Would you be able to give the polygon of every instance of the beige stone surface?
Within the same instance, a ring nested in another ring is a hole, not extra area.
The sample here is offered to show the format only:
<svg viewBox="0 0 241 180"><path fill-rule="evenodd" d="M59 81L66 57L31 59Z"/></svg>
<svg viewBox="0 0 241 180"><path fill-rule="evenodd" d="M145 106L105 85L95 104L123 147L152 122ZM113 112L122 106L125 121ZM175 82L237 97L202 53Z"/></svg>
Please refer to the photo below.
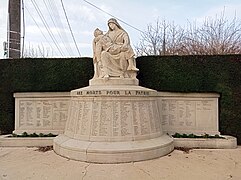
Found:
<svg viewBox="0 0 241 180"><path fill-rule="evenodd" d="M188 153L182 152L184 151L175 150L167 156L151 160L133 163L113 164L94 164L71 160L59 156L52 151L42 152L36 151L37 148L0 148L0 180L10 180L14 179L23 180L41 180L45 179L52 180L77 180L81 179L88 180L150 180L157 180L161 179L172 180L204 180L241 180L241 148L240 146L236 149L226 150L192 150Z"/></svg>
<svg viewBox="0 0 241 180"><path fill-rule="evenodd" d="M166 135L163 135L157 138L145 140L137 141L104 142L84 141L77 139L70 138L64 135L60 135L54 139L53 147L55 152L60 155L74 160L78 160L82 161L98 163L119 163L140 161L150 159L152 159L166 155L173 151L174 147L173 143L173 139Z"/></svg>
<svg viewBox="0 0 241 180"><path fill-rule="evenodd" d="M165 92L158 92L159 100L159 108L160 116L164 132L166 132L170 134L181 133L201 135L204 134L209 134L213 135L220 134L219 129L219 122L218 115L219 111L218 106L219 94L215 93L187 93Z"/></svg>
<svg viewBox="0 0 241 180"><path fill-rule="evenodd" d="M69 104L70 94L69 92L30 92L28 93L14 93L15 101L15 128L14 133L19 134L24 132L31 133L42 133L46 134L50 133L57 134L63 133L67 117Z"/></svg>
<svg viewBox="0 0 241 180"><path fill-rule="evenodd" d="M71 97L64 134L55 138L53 147L56 153L60 155L71 159L90 162L105 163L120 163L145 160L163 156L172 151L174 147L172 138L164 134L161 126L158 108L157 92L154 90L134 85L124 86L115 84L113 85L94 85L70 91Z"/></svg>
<svg viewBox="0 0 241 180"><path fill-rule="evenodd" d="M37 137L39 138L34 137L30 137L26 138L27 137L22 138L16 137L6 137L11 135L1 135L0 138L0 147L36 147L47 146L51 146L53 145L53 141L54 137Z"/></svg>
<svg viewBox="0 0 241 180"><path fill-rule="evenodd" d="M111 86L112 90L107 90L110 88L106 88L111 84L121 84L121 82L125 84L131 83L132 84L138 84L138 79L130 79L126 78L121 80L116 78L110 78L107 82L102 79L94 79L90 80L90 84L97 84L90 87L90 86L83 88L77 89L71 92L71 96L86 96L101 95L101 97L114 96L123 96L128 97L132 96L136 97L145 96L154 96L158 95L159 103L159 111L162 122L163 131L171 134L176 132L183 133L187 133L202 134L206 133L216 135L214 134L219 134L218 125L218 101L219 95L214 93L185 93L163 92L157 92L153 90L138 86L129 86L129 90L126 90L126 85ZM33 93L14 93L15 101L15 129L14 133L20 134L25 131L29 133L52 133L56 134L63 133L65 124L66 122L70 97L70 92L37 92ZM166 105L170 106L171 110L164 108L163 105ZM98 84L104 84L102 86Z"/></svg>
<svg viewBox="0 0 241 180"><path fill-rule="evenodd" d="M174 147L181 147L190 148L215 149L233 149L237 148L237 138L232 136L221 136L225 138L226 139L216 138L174 138Z"/></svg>

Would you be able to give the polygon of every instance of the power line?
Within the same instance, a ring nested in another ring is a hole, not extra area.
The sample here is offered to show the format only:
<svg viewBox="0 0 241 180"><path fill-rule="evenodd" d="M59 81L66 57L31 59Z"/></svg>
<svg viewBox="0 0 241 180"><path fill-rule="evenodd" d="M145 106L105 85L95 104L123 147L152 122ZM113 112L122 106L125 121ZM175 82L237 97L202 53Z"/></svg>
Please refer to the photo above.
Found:
<svg viewBox="0 0 241 180"><path fill-rule="evenodd" d="M38 28L45 39L46 41L50 46L53 51L53 48L49 41L48 40L43 32L34 18L31 14L27 7L27 5L25 8L28 12L30 16Z"/></svg>
<svg viewBox="0 0 241 180"><path fill-rule="evenodd" d="M99 10L112 17L116 19L130 27L142 33L145 33L143 31L127 23L119 18L118 18L115 16L107 12L102 9L91 3L86 0L82 0L85 2Z"/></svg>
<svg viewBox="0 0 241 180"><path fill-rule="evenodd" d="M50 36L58 50L62 56L64 56L62 51L61 49L57 44L57 42L47 23L41 11L38 7L36 2L34 1L36 0L31 0L31 1L34 6L34 7L41 19L41 20L43 23Z"/></svg>
<svg viewBox="0 0 241 180"><path fill-rule="evenodd" d="M54 0L47 0L50 8L52 12L53 16L54 19L57 24L58 28L59 26L61 30L62 28L62 32L61 35L63 38L66 43L67 41L68 47L67 45L67 49L69 49L70 53L73 54L74 54L72 50L70 42L68 37L67 36L66 28L63 26L62 19L59 14L59 11Z"/></svg>
<svg viewBox="0 0 241 180"><path fill-rule="evenodd" d="M51 12L45 1L46 0L43 0L44 4L46 8L53 23L56 29L60 39L63 44L71 57L71 54L66 45L66 43L65 43L61 34L59 31L59 30L54 20Z"/></svg>
<svg viewBox="0 0 241 180"><path fill-rule="evenodd" d="M79 50L75 39L73 33L68 19L67 14L64 7L63 1L61 0L61 4L65 15L65 17L67 21L69 29L71 33L71 35L75 44L77 50L79 54L80 57L81 55Z"/></svg>

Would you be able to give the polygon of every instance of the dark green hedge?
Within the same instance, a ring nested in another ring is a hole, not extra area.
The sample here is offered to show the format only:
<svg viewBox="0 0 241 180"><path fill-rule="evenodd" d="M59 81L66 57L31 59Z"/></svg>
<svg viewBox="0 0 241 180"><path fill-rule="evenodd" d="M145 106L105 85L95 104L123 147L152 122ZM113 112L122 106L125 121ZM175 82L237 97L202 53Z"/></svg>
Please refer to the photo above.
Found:
<svg viewBox="0 0 241 180"><path fill-rule="evenodd" d="M221 134L232 135L238 138L238 143L241 144L241 55L226 55L224 56L168 56L164 57L156 56L141 57L137 58L137 65L140 70L140 72L138 76L140 81L140 85L161 91L190 92L216 92L221 95L220 102L220 118L219 127Z"/></svg>
<svg viewBox="0 0 241 180"><path fill-rule="evenodd" d="M78 88L83 87L88 85L88 81L91 77L93 73L92 58L72 58L70 59L30 59L8 60L0 60L0 131L3 133L10 133L14 128L14 102L13 93L18 92L55 92L59 91L63 92Z"/></svg>
<svg viewBox="0 0 241 180"><path fill-rule="evenodd" d="M217 92L221 94L220 113L220 130L222 134L228 134L238 137L239 144L241 144L241 110L240 106L241 98L241 55L227 55L223 56L169 56L163 57L159 56L137 57L137 65L140 70L138 77L141 86L143 86L161 91L190 92ZM45 92L68 91L88 85L88 80L92 78L93 72L92 58L72 58L70 59L31 59L9 60L0 60L0 131L7 133L11 132L14 128L14 100L12 96L14 92Z"/></svg>

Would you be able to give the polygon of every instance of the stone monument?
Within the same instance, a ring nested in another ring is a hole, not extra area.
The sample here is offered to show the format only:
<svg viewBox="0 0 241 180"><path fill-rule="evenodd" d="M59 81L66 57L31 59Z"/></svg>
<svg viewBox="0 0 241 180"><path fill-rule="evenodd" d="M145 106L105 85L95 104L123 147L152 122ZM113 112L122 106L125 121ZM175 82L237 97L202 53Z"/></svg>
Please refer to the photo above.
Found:
<svg viewBox="0 0 241 180"><path fill-rule="evenodd" d="M117 163L138 161L151 159L163 156L171 152L174 147L172 138L165 134L163 132L158 106L158 95L157 91L139 86L139 82L136 76L139 69L137 69L133 50L131 46L128 34L120 25L116 19L111 18L108 22L109 31L105 34L97 28L94 32L93 48L94 76L89 82L90 86L70 91L71 98L68 112L68 116L64 132L64 134L60 135L54 139L54 151L60 155L71 159L89 162L104 163Z"/></svg>

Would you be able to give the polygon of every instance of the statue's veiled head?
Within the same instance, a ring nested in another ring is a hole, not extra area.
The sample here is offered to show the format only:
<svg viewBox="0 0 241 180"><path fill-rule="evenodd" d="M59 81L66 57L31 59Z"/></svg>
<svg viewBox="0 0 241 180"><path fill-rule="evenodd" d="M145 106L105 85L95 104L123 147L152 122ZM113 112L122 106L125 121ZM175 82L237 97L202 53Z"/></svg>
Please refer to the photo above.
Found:
<svg viewBox="0 0 241 180"><path fill-rule="evenodd" d="M119 29L123 29L120 25L115 18L112 18L108 20L108 26L111 31L109 24L112 23L116 25Z"/></svg>

